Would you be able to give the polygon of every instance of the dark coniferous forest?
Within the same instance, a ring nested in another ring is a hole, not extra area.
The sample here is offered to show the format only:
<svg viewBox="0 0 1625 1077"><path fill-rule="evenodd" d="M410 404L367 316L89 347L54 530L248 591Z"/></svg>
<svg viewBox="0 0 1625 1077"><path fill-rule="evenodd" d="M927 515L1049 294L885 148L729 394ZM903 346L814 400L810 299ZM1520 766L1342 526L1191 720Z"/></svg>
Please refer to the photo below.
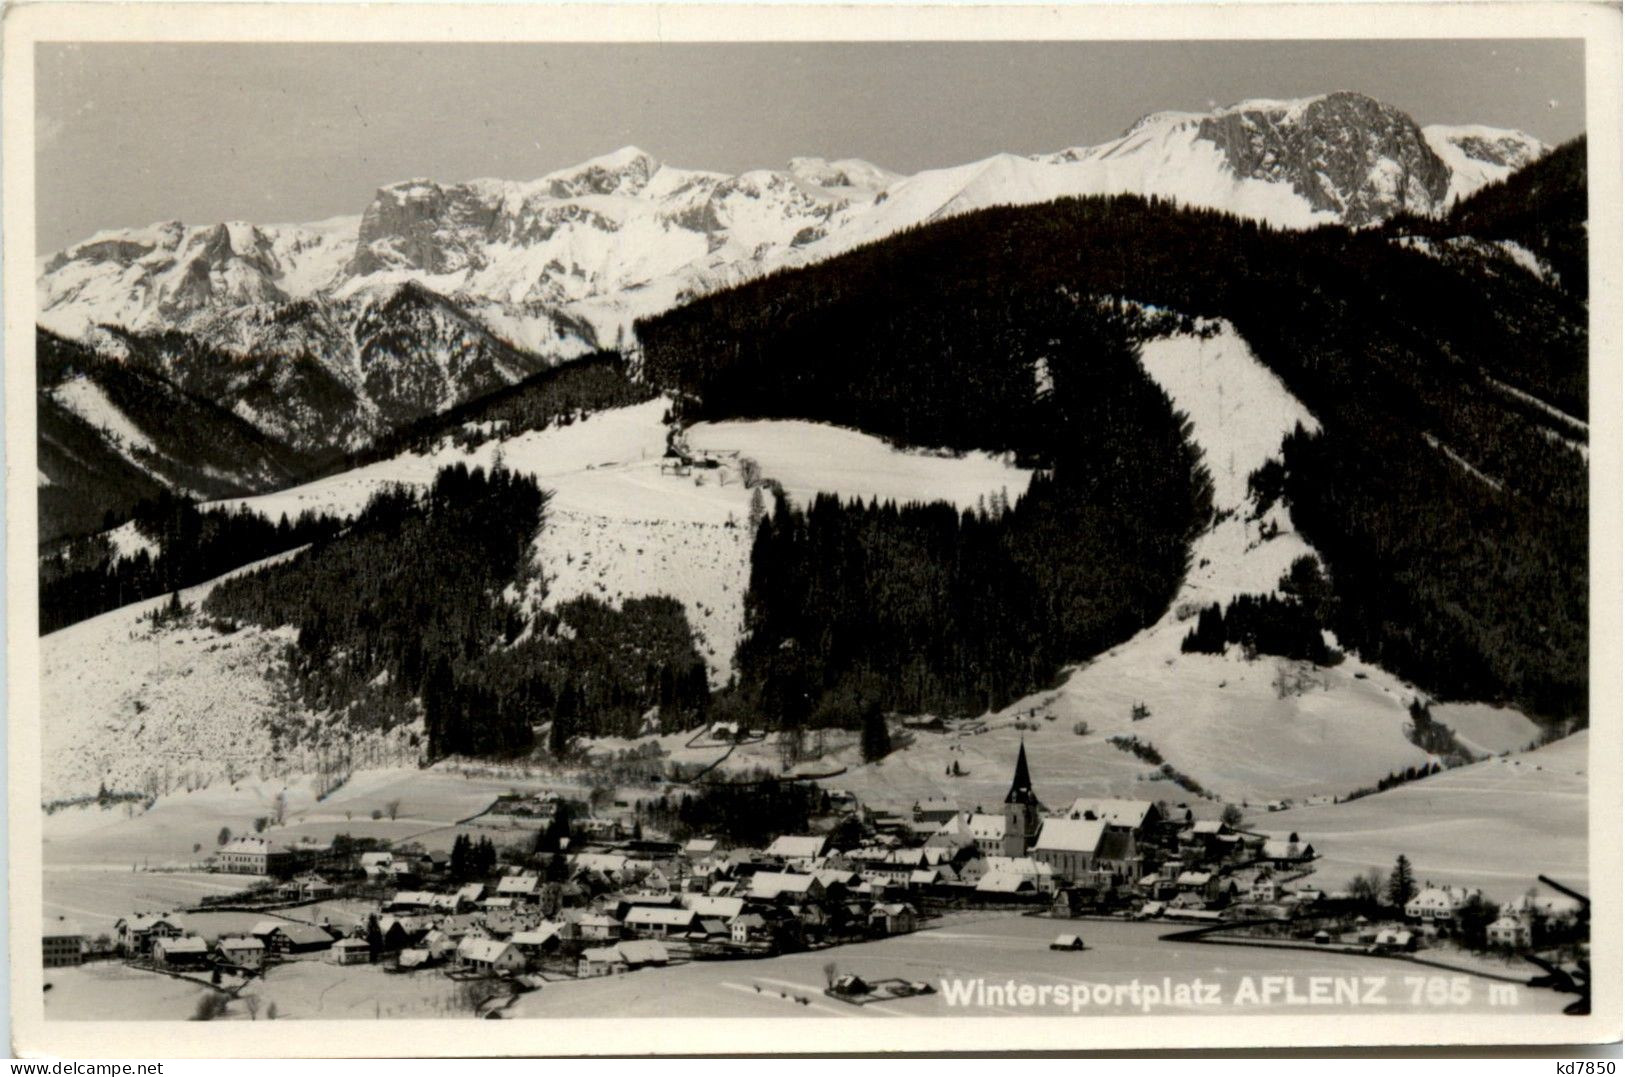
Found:
<svg viewBox="0 0 1625 1077"><path fill-rule="evenodd" d="M1442 696L1511 701L1546 719L1583 717L1586 700L1588 469L1572 441L1587 413L1587 315L1581 298L1522 270L1491 271L1410 249L1382 230L1292 232L1134 196L989 210L932 224L819 264L757 280L640 323L647 376L683 396L685 418L796 417L842 423L916 444L1015 450L1025 461L1054 465L1054 483L1103 482L1124 463L1166 468L1173 458L1128 436L1078 448L1076 471L1057 452L1055 402L1034 389L1048 377L1060 395L1069 370L1117 370L1081 360L1102 352L1098 301L1116 297L1187 315L1226 318L1321 421L1321 433L1290 438L1275 486L1328 565L1334 596L1319 609L1345 646ZM762 654L791 640L804 655L788 675L812 680L814 699L844 672L818 656L885 643L860 633L858 645L820 641L795 605L890 626L902 619L862 586L834 587L818 556L790 579L753 578L748 644L739 665L746 690L773 682ZM959 654L932 670L934 703L970 708L1010 691L1022 678ZM1525 185L1549 232L1573 236L1555 222L1578 205L1568 151ZM1150 509L1168 483L1126 485L1114 507L1126 519L1154 510L1188 521L1189 496ZM1056 514L1045 555L1058 566L1096 545ZM1049 596L1068 615L1114 623L1092 589ZM995 572L989 609L1022 609L1021 577ZM1157 564L1123 548L1109 563L1155 573ZM789 516L789 537L764 525L764 541L796 547L797 516ZM1100 386L1109 401L1134 379L1120 374ZM1104 405L1094 416L1122 411L1145 427L1150 413ZM1531 394L1577 421L1531 407L1517 395ZM870 609L853 615L840 603L863 591ZM848 527L810 522L804 529L841 535Z"/></svg>

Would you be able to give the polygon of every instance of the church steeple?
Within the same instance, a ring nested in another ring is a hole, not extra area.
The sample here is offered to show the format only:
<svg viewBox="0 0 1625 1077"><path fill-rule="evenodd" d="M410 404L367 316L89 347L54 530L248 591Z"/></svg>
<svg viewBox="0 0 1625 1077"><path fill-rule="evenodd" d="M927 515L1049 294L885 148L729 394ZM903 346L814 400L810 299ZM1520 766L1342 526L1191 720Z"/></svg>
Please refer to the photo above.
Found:
<svg viewBox="0 0 1625 1077"><path fill-rule="evenodd" d="M1000 854L1006 856L1016 857L1025 856L1038 831L1040 806L1032 787L1023 738L1019 751L1012 783L1003 805L1004 831Z"/></svg>
<svg viewBox="0 0 1625 1077"><path fill-rule="evenodd" d="M1010 804L1018 803L1032 805L1036 803L1029 771L1023 738L1020 746L1011 788L1004 802Z"/></svg>

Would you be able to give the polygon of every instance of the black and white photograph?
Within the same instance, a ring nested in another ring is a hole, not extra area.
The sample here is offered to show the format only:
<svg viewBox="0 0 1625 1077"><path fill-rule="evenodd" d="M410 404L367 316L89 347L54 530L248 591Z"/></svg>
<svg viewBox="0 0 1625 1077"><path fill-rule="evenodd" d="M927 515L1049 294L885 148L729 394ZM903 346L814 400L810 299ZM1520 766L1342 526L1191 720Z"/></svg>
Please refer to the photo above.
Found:
<svg viewBox="0 0 1625 1077"><path fill-rule="evenodd" d="M1619 11L1554 3L1499 29L1479 11L1406 26L1308 10L1234 37L1197 4L1136 27L1134 12L906 12L884 38L833 10L635 11L542 12L465 14L329 8L288 29L192 4L104 33L122 6L6 25L7 578L13 1051L19 1055L299 1054L878 1051L1237 1045L1585 1043L1619 1039Z"/></svg>

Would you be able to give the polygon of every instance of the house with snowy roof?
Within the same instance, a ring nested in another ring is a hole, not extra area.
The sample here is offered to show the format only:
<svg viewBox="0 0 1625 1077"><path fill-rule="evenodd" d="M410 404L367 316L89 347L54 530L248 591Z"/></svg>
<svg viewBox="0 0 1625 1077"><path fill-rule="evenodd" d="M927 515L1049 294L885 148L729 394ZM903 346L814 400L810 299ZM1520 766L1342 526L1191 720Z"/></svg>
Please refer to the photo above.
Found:
<svg viewBox="0 0 1625 1077"><path fill-rule="evenodd" d="M464 939L457 947L455 960L460 967L473 971L493 974L522 972L526 966L526 960L519 948L510 941L501 941L493 939L469 937Z"/></svg>
<svg viewBox="0 0 1625 1077"><path fill-rule="evenodd" d="M640 905L630 908L623 921L623 926L637 936L642 937L664 938L687 934L696 929L700 916L693 909Z"/></svg>
<svg viewBox="0 0 1625 1077"><path fill-rule="evenodd" d="M825 893L825 888L814 875L790 872L773 872L756 872L749 880L748 896L754 900L773 901L782 899L821 901Z"/></svg>
<svg viewBox="0 0 1625 1077"><path fill-rule="evenodd" d="M765 851L768 856L780 859L793 866L804 866L825 855L828 847L828 835L784 835L775 839Z"/></svg>
<svg viewBox="0 0 1625 1077"><path fill-rule="evenodd" d="M1427 922L1447 922L1453 920L1456 914L1471 898L1480 894L1479 890L1460 887L1425 887L1406 903L1404 911L1407 918Z"/></svg>

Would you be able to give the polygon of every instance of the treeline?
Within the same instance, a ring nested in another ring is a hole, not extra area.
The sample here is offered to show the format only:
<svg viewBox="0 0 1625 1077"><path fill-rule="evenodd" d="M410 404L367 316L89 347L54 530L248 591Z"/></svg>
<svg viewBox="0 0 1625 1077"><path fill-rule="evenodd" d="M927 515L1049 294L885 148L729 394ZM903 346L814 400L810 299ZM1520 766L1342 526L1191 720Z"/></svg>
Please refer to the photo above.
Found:
<svg viewBox="0 0 1625 1077"><path fill-rule="evenodd" d="M1291 438L1279 480L1298 527L1320 549L1337 593L1330 625L1342 641L1441 696L1505 700L1551 720L1583 714L1586 699L1588 483L1585 459L1551 435L1573 436L1569 426L1512 405L1486 379L1501 381L1580 418L1587 414L1588 337L1585 304L1527 274L1487 274L1404 248L1379 230L1286 232L1218 213L1126 196L993 209L937 222L820 264L763 278L638 324L649 377L685 396L685 414L710 418L787 415L845 423L904 440L961 447L1009 448L1040 460L1047 449L1045 376L1055 372L1053 332L1106 297L1126 297L1157 309L1227 319L1320 421L1321 433ZM1106 481L1132 454L1079 459L1083 472Z"/></svg>
<svg viewBox="0 0 1625 1077"><path fill-rule="evenodd" d="M290 560L221 583L205 599L204 612L218 619L297 628L291 666L302 700L314 712L346 712L354 725L392 726L422 716L427 734L426 755L512 756L533 749L535 727L550 721L567 736L635 732L641 715L655 707L669 724L689 723L707 700L705 670L679 603L662 597L629 601L618 611L588 597L566 603L558 610L526 614L519 598L527 589L540 596L531 561L532 541L543 526L548 496L529 476L457 465L442 470L426 493L391 488L377 493L345 531Z"/></svg>
<svg viewBox="0 0 1625 1077"><path fill-rule="evenodd" d="M200 509L191 500L164 490L137 503L131 512L136 531L156 546L156 555L145 548L125 557L103 535L67 542L40 558L39 631L44 634L122 606L203 582L245 564L335 535L343 524L333 517L305 512L291 523L285 514L275 523L248 509Z"/></svg>

